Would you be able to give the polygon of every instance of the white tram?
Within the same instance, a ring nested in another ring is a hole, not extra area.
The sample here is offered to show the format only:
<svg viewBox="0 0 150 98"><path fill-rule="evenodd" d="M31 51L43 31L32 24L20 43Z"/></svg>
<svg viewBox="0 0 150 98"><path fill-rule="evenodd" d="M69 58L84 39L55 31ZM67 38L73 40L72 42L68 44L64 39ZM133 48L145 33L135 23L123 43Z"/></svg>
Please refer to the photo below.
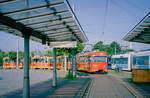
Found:
<svg viewBox="0 0 150 98"><path fill-rule="evenodd" d="M125 54L113 55L111 59L112 59L112 66L111 67L112 69L121 68L122 70L131 71L132 65L132 53L129 53Z"/></svg>
<svg viewBox="0 0 150 98"><path fill-rule="evenodd" d="M135 69L150 69L150 51L145 51L141 52L138 52L133 54L133 63L132 68Z"/></svg>

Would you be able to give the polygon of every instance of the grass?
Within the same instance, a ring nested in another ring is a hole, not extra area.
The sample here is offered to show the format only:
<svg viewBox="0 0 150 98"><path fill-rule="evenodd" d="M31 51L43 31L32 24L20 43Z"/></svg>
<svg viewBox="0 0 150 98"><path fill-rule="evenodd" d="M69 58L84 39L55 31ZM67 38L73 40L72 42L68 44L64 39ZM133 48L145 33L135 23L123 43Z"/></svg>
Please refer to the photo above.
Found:
<svg viewBox="0 0 150 98"><path fill-rule="evenodd" d="M133 83L133 79L131 78L129 78L128 81L129 83Z"/></svg>
<svg viewBox="0 0 150 98"><path fill-rule="evenodd" d="M67 76L66 74L65 79L72 79L76 78L76 76L74 77L72 73L71 73L69 69Z"/></svg>

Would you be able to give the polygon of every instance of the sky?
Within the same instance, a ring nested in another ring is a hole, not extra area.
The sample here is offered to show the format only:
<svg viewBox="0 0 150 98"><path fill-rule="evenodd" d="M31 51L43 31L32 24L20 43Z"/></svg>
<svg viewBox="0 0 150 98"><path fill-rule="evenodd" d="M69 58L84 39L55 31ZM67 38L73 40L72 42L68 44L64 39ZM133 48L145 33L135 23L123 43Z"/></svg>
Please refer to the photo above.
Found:
<svg viewBox="0 0 150 98"><path fill-rule="evenodd" d="M129 43L122 40L125 35L150 11L150 0L108 0L108 8L106 5L107 0L69 0L71 5L75 5L75 13L79 20L88 38L89 42L87 43L92 44L93 44L101 40L102 42L103 40L104 44L109 44L113 41L117 41L122 46L129 46ZM17 43L17 39L19 39L19 50L23 52L23 38L17 37L4 32L0 32L0 47L3 51L7 51L16 50ZM46 50L50 49L49 47L36 42L30 41L30 47L31 51L34 51L38 49L42 51L48 49ZM149 49L150 45L145 44L133 43L133 49L138 50ZM106 7L107 9L107 11L106 12ZM105 22L105 27L104 25Z"/></svg>

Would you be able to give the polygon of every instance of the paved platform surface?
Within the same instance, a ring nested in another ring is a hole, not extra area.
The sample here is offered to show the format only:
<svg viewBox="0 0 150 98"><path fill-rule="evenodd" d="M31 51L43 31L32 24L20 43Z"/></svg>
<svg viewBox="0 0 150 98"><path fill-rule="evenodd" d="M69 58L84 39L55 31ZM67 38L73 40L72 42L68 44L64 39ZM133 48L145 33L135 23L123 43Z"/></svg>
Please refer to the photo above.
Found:
<svg viewBox="0 0 150 98"><path fill-rule="evenodd" d="M23 69L7 69L9 70L5 69L1 69L0 72L0 95L10 92L23 87L23 73L24 75ZM31 85L34 84L42 82L48 80L52 79L53 73L53 71L51 70L42 70L38 69L40 70L30 70L30 83ZM59 77L63 77L69 72L66 72L62 70L57 70L57 76Z"/></svg>
<svg viewBox="0 0 150 98"><path fill-rule="evenodd" d="M130 72L124 72L116 73L112 72L114 73L109 74L114 77L129 89L136 97L141 98L150 98L150 83L135 83L131 82L132 78L132 73Z"/></svg>
<svg viewBox="0 0 150 98"><path fill-rule="evenodd" d="M52 87L52 80L50 80L40 83L36 84L31 87L30 93L30 97L33 98L78 98L83 97L87 87L89 84L91 80L90 78L83 78L69 79L59 78L58 81L58 86L56 87ZM22 98L22 89L18 90L8 93L4 95L0 96L0 98L2 97L3 98Z"/></svg>
<svg viewBox="0 0 150 98"><path fill-rule="evenodd" d="M92 84L89 95L88 94L88 98L135 98L135 96L123 85L113 77L111 75L107 74L92 74L91 76L93 80L92 83Z"/></svg>

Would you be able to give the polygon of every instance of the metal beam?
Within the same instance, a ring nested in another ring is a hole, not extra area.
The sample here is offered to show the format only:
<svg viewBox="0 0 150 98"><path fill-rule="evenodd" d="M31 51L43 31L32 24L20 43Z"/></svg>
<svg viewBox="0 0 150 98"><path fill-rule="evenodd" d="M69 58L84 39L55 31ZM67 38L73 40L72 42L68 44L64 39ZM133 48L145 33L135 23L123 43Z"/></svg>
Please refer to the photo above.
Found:
<svg viewBox="0 0 150 98"><path fill-rule="evenodd" d="M73 39L73 38L68 37L70 38L61 38L53 40L50 42L55 41L57 40L58 41L67 41L65 40L70 41L74 40Z"/></svg>
<svg viewBox="0 0 150 98"><path fill-rule="evenodd" d="M63 30L65 31L55 32L45 32L47 35L54 34L58 33L69 32L69 30ZM74 32L79 32L79 30L77 29L73 29Z"/></svg>
<svg viewBox="0 0 150 98"><path fill-rule="evenodd" d="M5 4L11 3L19 1L25 1L23 0L3 0L5 1L0 1L0 5Z"/></svg>
<svg viewBox="0 0 150 98"><path fill-rule="evenodd" d="M54 20L50 20L39 22L28 24L25 25L30 26L31 26L44 24L52 22L59 21L61 19L52 19ZM72 18L72 16L68 16L70 17L66 17L62 18L62 21L66 19Z"/></svg>
<svg viewBox="0 0 150 98"><path fill-rule="evenodd" d="M61 32L55 33L50 34L52 33L46 35L50 36L55 36L67 34L72 34L72 32L67 32L69 31L65 32Z"/></svg>
<svg viewBox="0 0 150 98"><path fill-rule="evenodd" d="M26 27L24 24L17 22L11 18L7 16L3 16L2 12L1 14L0 12L0 23L7 26L17 30L21 32L23 31L27 31L23 33L27 34L31 34L30 35L40 39L47 37L46 36L40 32L36 31L35 31L31 28L30 27Z"/></svg>
<svg viewBox="0 0 150 98"><path fill-rule="evenodd" d="M55 36L49 36L49 38L67 38L72 37L73 34L67 34L67 35Z"/></svg>
<svg viewBox="0 0 150 98"><path fill-rule="evenodd" d="M43 32L50 31L56 31L63 29L67 29L65 25L63 25L59 27L58 26L45 28L41 29L37 29L35 30ZM74 27L77 28L75 26L77 25L70 25L70 27ZM68 31L69 31L69 30L68 29ZM60 31L60 32L61 32L62 31Z"/></svg>
<svg viewBox="0 0 150 98"><path fill-rule="evenodd" d="M66 27L62 27L62 28L51 29L42 31L41 32L54 31L56 31L62 29L68 29ZM77 27L77 25L72 25L74 26L69 26L72 27Z"/></svg>
<svg viewBox="0 0 150 98"><path fill-rule="evenodd" d="M34 11L42 9L47 8L48 5L43 5L45 6L41 6L29 8L15 11L6 13L3 13L5 16L17 14L24 13L32 11ZM58 3L50 4L49 6L51 7L55 7L60 5L63 4L64 4L64 2L60 2Z"/></svg>
<svg viewBox="0 0 150 98"><path fill-rule="evenodd" d="M55 26L64 25L63 23L58 23L56 24L48 25L35 28L34 29L38 30L42 28L46 28ZM73 23L75 22L73 21L68 21L70 22L66 22L66 24Z"/></svg>
<svg viewBox="0 0 150 98"><path fill-rule="evenodd" d="M51 16L52 16L56 13L49 13L47 14L46 14L34 16L24 18L16 19L17 22L21 22L22 21L34 19L46 17ZM63 11L57 12L57 15L64 14L64 13L68 13L69 10L67 10Z"/></svg>
<svg viewBox="0 0 150 98"><path fill-rule="evenodd" d="M50 38L57 38L66 37L70 37L74 34L69 33L71 34L61 35L63 34L56 36L47 36Z"/></svg>
<svg viewBox="0 0 150 98"><path fill-rule="evenodd" d="M61 35L72 34L71 32L62 32L64 33L60 33L56 34L58 33L54 34L49 34L48 37L61 36Z"/></svg>

